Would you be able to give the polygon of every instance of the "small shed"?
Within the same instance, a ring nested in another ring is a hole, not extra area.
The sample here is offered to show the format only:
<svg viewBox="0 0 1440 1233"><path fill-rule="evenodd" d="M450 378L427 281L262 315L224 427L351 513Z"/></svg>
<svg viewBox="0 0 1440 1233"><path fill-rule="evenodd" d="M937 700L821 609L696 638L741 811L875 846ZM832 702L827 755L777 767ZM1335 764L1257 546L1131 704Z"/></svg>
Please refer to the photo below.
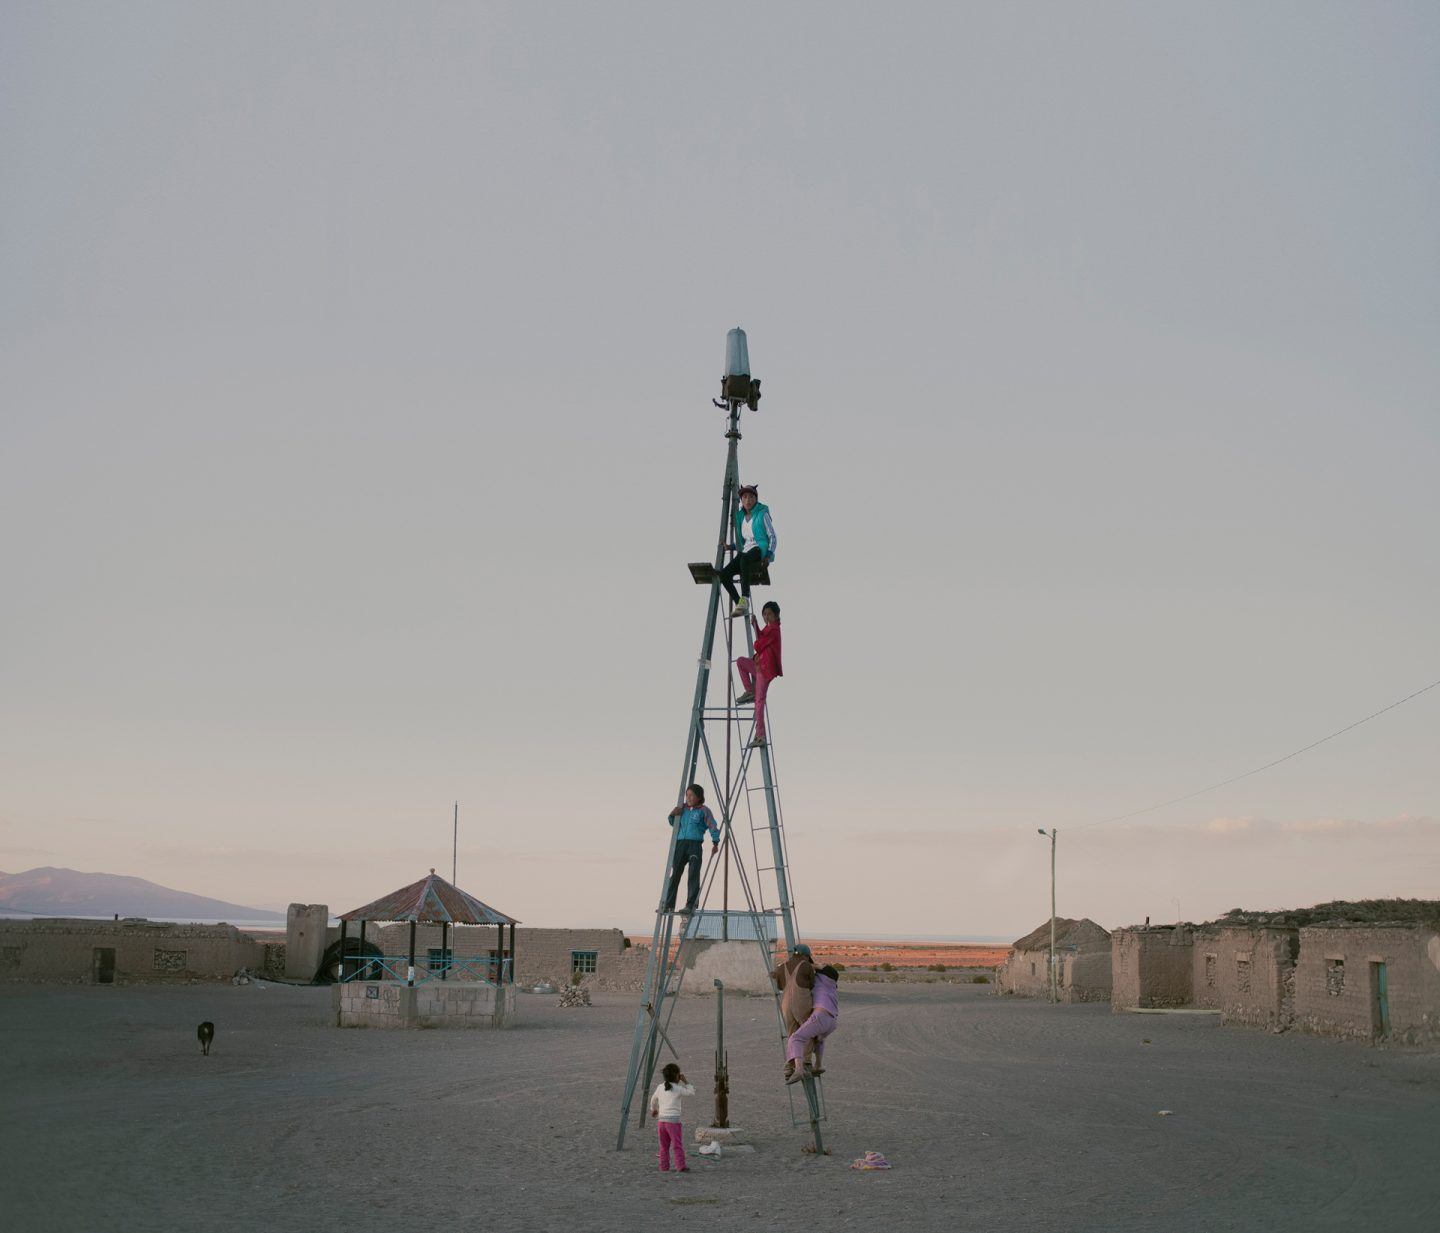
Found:
<svg viewBox="0 0 1440 1233"><path fill-rule="evenodd" d="M1055 947L1056 981L1059 999L1063 1002L1109 1001L1111 938L1109 932L1089 918L1056 918L1055 923ZM997 974L997 988L1000 993L1032 997L1048 997L1050 992L1050 974L1051 921L1047 918L1040 926L1015 942L1010 956Z"/></svg>

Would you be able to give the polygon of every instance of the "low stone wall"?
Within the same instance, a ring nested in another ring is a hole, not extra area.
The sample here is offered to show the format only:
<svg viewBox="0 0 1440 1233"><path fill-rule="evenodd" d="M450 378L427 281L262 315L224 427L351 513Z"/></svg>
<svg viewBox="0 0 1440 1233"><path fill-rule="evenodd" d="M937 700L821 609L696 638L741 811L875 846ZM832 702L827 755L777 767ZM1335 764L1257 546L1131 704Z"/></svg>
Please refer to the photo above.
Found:
<svg viewBox="0 0 1440 1233"><path fill-rule="evenodd" d="M497 986L476 982L444 982L428 981L412 987L394 981L374 982L355 982L332 986L332 1001L338 1027L405 1028L501 1028L514 1023L516 994L513 986Z"/></svg>

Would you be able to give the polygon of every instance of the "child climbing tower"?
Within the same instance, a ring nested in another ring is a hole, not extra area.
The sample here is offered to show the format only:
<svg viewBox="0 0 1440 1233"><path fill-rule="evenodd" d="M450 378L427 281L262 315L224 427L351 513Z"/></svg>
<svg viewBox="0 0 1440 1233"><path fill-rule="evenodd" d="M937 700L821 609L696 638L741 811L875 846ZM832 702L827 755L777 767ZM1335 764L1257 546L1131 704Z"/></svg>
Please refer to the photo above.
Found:
<svg viewBox="0 0 1440 1233"><path fill-rule="evenodd" d="M769 512L762 507L764 523L754 523L755 500L742 503L739 470L741 408L758 409L760 381L751 376L746 335L738 327L728 332L721 398L713 403L727 414L727 455L722 489L719 534L713 562L691 563L689 569L694 582L709 591L676 804L684 810L686 788L703 780L711 786L704 796L721 834L707 861L696 911L666 905L680 843L681 826L673 825L655 915L654 932L639 1004L621 1106L617 1148L623 1148L630 1115L636 1110L636 1127L644 1125L647 1104L634 1096L650 1091L662 1054L676 1055L668 1030L686 971L687 951L717 918L721 939L729 940L732 923L755 944L755 961L768 983L781 939L788 954L799 942L776 773L774 727L755 711L757 699L736 696L736 658L756 659L756 632L749 603L722 610L729 579L739 574L747 599L751 588L768 586L776 536ZM790 1092L792 1123L809 1125L817 1152L823 1151L820 1124L824 1117L822 1084L807 1071L799 1086L783 1086L779 1059L772 1078L775 1092ZM785 1035L776 992L777 1058L783 1060ZM718 914L703 910L718 879L722 906ZM744 906L731 910L732 876ZM793 1098L797 1089L803 1092L804 1108L797 1110Z"/></svg>

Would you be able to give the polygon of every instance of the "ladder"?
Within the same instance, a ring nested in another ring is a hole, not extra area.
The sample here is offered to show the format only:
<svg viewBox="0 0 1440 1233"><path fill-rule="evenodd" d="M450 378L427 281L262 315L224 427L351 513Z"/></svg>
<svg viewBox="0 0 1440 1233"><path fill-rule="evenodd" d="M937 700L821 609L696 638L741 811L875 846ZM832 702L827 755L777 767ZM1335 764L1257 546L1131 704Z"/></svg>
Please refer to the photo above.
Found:
<svg viewBox="0 0 1440 1233"><path fill-rule="evenodd" d="M728 401L727 459L722 490L720 535L712 568L692 564L691 575L709 591L678 797L696 780L702 765L714 792L712 812L718 815L723 861L712 852L704 868L698 909L708 902L719 864L723 866L724 936L729 936L729 873L734 867L757 948L756 957L769 980L781 935L788 951L799 941L773 751L773 729L767 721L766 743L757 747L750 743L756 716L754 704L736 705L732 671L735 647L734 618L727 620L721 641L726 663L723 704L707 704L724 592L719 578L738 500L739 401ZM643 1127L648 1107L648 1095L662 1049L676 1055L668 1030L686 973L687 948L697 940L703 915L664 909L679 828L672 831L623 1091L616 1148L623 1149L637 1089L642 1093L635 1124ZM798 1085L804 1092L804 1109L796 1112L795 1085L786 1085L793 1125L809 1125L817 1154L824 1151L821 1123L825 1118L822 1082L806 1072ZM745 650L753 658L753 611L742 622ZM736 840L741 827L750 831L749 858ZM775 1005L782 1052L785 1036L777 990ZM753 796L764 793L758 820ZM751 785L751 774L758 763L759 784Z"/></svg>

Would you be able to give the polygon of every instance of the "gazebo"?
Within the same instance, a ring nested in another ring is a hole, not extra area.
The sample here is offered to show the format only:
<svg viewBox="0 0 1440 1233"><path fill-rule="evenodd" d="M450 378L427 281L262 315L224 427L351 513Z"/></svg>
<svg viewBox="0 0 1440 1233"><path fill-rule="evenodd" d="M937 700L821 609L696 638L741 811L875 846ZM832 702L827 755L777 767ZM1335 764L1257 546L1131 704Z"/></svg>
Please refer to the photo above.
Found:
<svg viewBox="0 0 1440 1233"><path fill-rule="evenodd" d="M495 985L514 984L515 929L519 921L494 909L437 875L432 867L428 876L363 906L340 915L340 983L378 978L370 973L380 970L379 979L403 980L409 988L416 985L416 933L418 924L439 924L442 928L439 966L427 962L419 981L456 979L482 981ZM479 956L457 961L452 952L451 927L489 925L497 927L498 945L493 959ZM408 956L364 956L366 924L409 922ZM361 955L353 957L345 954L349 923L358 922ZM407 962L403 975L397 968L402 958ZM506 926L510 935L506 945Z"/></svg>

